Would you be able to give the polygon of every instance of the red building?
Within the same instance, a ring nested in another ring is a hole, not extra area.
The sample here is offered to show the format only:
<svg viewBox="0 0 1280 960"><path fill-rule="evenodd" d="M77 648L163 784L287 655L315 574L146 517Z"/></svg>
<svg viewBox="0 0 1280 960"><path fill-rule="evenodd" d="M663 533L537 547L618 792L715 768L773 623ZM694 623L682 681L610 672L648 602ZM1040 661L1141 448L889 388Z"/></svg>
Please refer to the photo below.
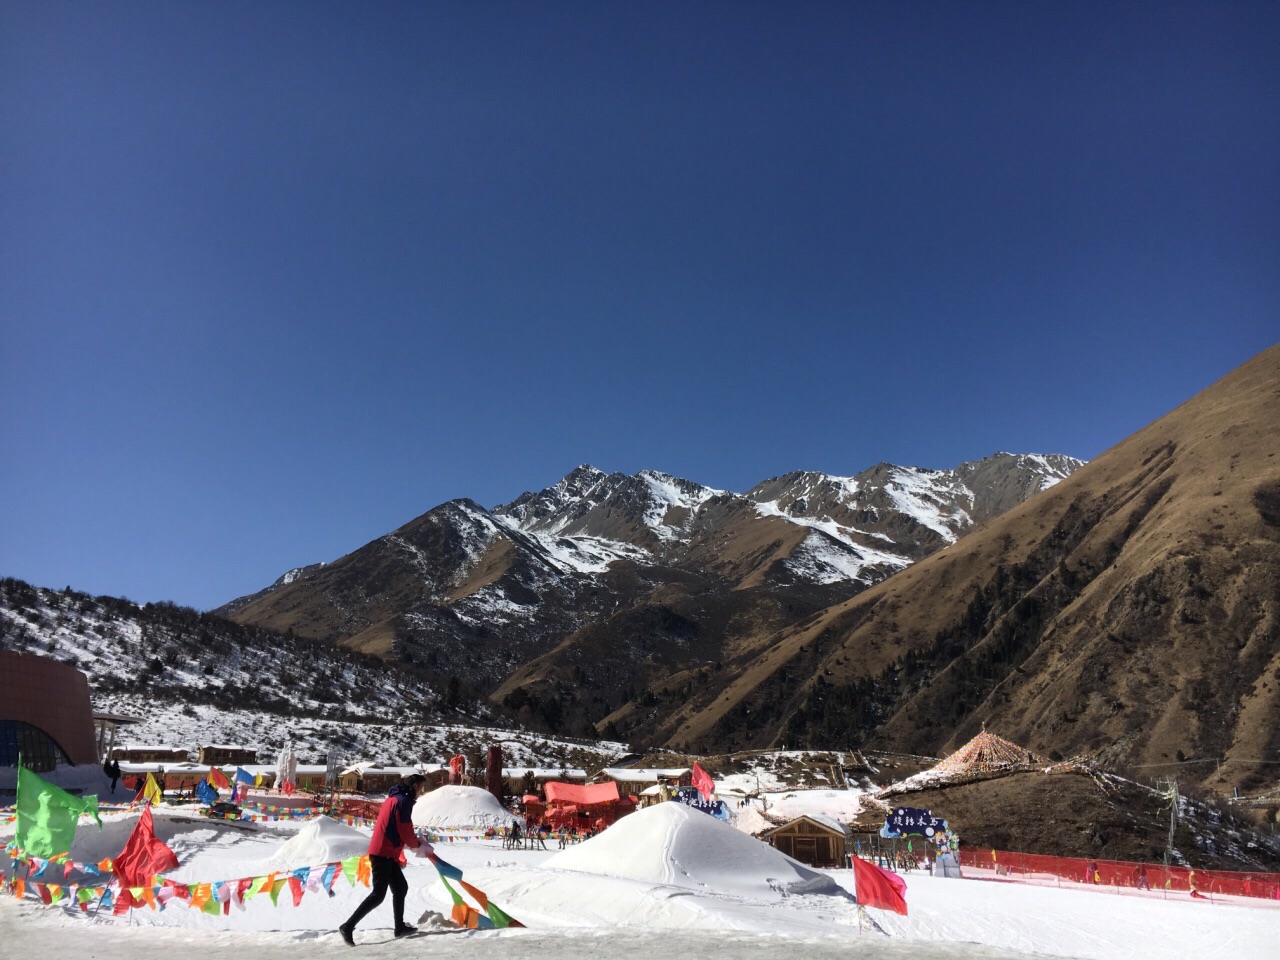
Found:
<svg viewBox="0 0 1280 960"><path fill-rule="evenodd" d="M0 766L15 767L20 753L25 767L38 772L52 770L59 764L98 764L93 714L87 677L75 668L46 657L0 650Z"/></svg>

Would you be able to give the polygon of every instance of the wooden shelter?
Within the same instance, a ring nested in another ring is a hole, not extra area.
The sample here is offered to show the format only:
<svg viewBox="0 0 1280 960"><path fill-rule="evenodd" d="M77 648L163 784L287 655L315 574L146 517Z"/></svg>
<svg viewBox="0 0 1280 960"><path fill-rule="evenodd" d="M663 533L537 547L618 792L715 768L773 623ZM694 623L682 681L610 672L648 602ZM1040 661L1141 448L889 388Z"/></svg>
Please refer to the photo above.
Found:
<svg viewBox="0 0 1280 960"><path fill-rule="evenodd" d="M620 796L639 796L646 788L666 783L672 791L682 787L690 786L692 781L692 769L687 767L679 768L604 768L593 778L596 783L612 782L617 785Z"/></svg>
<svg viewBox="0 0 1280 960"><path fill-rule="evenodd" d="M959 777L1012 770L1018 770L1049 763L1045 759L984 729L964 745L933 767L932 771L944 776Z"/></svg>
<svg viewBox="0 0 1280 960"><path fill-rule="evenodd" d="M803 863L817 867L847 867L849 828L833 819L820 815L813 814L801 816L764 832L760 837L784 854Z"/></svg>
<svg viewBox="0 0 1280 960"><path fill-rule="evenodd" d="M111 752L112 759L133 763L146 763L156 761L182 763L189 761L190 757L190 751L183 747L171 745L127 745L114 747Z"/></svg>
<svg viewBox="0 0 1280 960"><path fill-rule="evenodd" d="M220 765L224 764L244 766L257 763L257 749L241 745L225 744L202 744L197 747L198 755L198 763L206 765Z"/></svg>
<svg viewBox="0 0 1280 960"><path fill-rule="evenodd" d="M438 764L420 764L416 766L379 767L367 762L361 762L348 767L338 774L338 786L341 791L348 793L378 794L387 792L393 785L409 775L416 773L425 776L427 780L428 790L433 790L445 784L448 778L448 769Z"/></svg>
<svg viewBox="0 0 1280 960"><path fill-rule="evenodd" d="M579 768L547 768L505 767L502 771L506 792L513 796L521 796L530 791L526 788L532 787L532 792L538 793L544 789L547 782L553 781L578 785L586 784L587 772Z"/></svg>

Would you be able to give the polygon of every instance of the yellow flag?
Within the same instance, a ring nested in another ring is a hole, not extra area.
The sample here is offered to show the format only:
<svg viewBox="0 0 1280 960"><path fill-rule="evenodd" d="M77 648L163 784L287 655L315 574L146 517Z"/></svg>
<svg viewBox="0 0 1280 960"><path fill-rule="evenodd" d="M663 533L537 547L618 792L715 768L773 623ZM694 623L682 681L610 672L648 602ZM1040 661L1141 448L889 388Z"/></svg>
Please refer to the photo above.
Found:
<svg viewBox="0 0 1280 960"><path fill-rule="evenodd" d="M260 787L264 784L264 779L263 774L259 773L255 775L254 783L255 787Z"/></svg>
<svg viewBox="0 0 1280 960"><path fill-rule="evenodd" d="M162 798L162 794L159 786L153 774L148 772L143 794L143 799L152 804L158 804Z"/></svg>

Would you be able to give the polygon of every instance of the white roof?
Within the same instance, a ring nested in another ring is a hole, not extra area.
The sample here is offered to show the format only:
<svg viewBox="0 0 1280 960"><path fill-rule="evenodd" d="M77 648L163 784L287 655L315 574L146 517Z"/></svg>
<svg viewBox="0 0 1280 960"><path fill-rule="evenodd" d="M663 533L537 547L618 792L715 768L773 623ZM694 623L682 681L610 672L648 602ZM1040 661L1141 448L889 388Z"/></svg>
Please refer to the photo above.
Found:
<svg viewBox="0 0 1280 960"><path fill-rule="evenodd" d="M127 744L123 746L117 745L116 749L133 750L175 751L189 752L188 748L179 746L169 745Z"/></svg>
<svg viewBox="0 0 1280 960"><path fill-rule="evenodd" d="M571 768L511 768L503 768L503 776L507 778L518 778L530 773L539 778L565 776L586 779L586 770Z"/></svg>
<svg viewBox="0 0 1280 960"><path fill-rule="evenodd" d="M615 780L630 782L656 782L659 778L676 779L692 772L690 768L605 768L601 773Z"/></svg>
<svg viewBox="0 0 1280 960"><path fill-rule="evenodd" d="M809 819L840 833L849 833L849 827L834 818L824 814L814 813L804 813L798 815L790 820L782 827L801 819ZM783 827L773 828L766 832L771 833Z"/></svg>
<svg viewBox="0 0 1280 960"><path fill-rule="evenodd" d="M247 751L256 753L258 749L242 745L226 744L201 744L198 749L234 750L239 751Z"/></svg>
<svg viewBox="0 0 1280 960"><path fill-rule="evenodd" d="M158 772L163 769L167 773L182 773L205 770L206 766L182 762L173 762L161 760L143 761L134 761L120 760L121 771L129 773Z"/></svg>

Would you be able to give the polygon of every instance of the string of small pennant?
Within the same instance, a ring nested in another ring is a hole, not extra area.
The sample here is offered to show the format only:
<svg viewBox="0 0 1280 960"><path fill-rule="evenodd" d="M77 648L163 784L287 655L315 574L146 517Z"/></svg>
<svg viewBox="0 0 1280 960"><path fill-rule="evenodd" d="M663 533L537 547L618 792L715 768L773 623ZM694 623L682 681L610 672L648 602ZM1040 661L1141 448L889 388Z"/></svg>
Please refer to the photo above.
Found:
<svg viewBox="0 0 1280 960"><path fill-rule="evenodd" d="M21 899L30 891L47 907L69 899L84 913L96 899L99 909L109 909L118 914L136 907L162 911L175 900L209 915L228 915L233 905L243 912L247 901L264 892L277 907L280 895L287 887L293 906L299 906L306 892L334 895L333 887L339 873L352 885L371 885L371 861L368 855L356 855L328 863L233 880L183 883L157 875L149 886L123 886L112 876L113 861L109 858L93 863L77 861L65 854L46 859L28 855L13 842L4 848L14 866L13 875L0 888ZM462 871L433 853L428 855L453 903L452 918L458 926L475 930L524 926L491 901L483 891L464 881ZM56 883L40 879L51 866L62 866L62 880L78 872L84 876L80 882ZM472 906L448 883L452 878L480 907ZM26 877L17 875L16 863L28 864Z"/></svg>

